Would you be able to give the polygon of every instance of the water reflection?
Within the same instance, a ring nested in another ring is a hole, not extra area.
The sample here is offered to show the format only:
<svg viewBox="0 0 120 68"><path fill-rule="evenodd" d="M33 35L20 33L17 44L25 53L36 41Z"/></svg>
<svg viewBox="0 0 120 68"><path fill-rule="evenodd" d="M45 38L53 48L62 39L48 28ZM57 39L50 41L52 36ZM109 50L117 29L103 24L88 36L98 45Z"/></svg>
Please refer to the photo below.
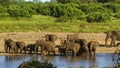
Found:
<svg viewBox="0 0 120 68"><path fill-rule="evenodd" d="M24 61L27 61L31 59L31 58L38 59L40 61L44 60L43 59L48 61L49 62L50 62L56 66L58 67L56 68L97 68L110 67L114 66L114 64L112 60L112 58L113 54L97 54L95 58L86 58L78 56L74 57L70 56L45 56L41 57L40 55L21 55L7 56L0 56L0 68L17 68L19 64L20 64Z"/></svg>

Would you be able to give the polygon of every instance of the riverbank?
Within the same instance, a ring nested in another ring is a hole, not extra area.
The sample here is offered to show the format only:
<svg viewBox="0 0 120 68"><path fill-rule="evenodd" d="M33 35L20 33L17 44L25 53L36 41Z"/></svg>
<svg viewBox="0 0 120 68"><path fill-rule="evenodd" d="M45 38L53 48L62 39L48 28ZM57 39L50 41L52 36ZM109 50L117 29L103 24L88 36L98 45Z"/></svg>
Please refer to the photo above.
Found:
<svg viewBox="0 0 120 68"><path fill-rule="evenodd" d="M5 55L8 53L2 53L5 52L4 49L4 39L6 39L10 38L14 40L15 41L23 41L27 44L35 43L35 39L36 40L43 38L45 38L43 37L47 34L56 34L58 38L55 42L57 44L55 45L60 45L60 40L62 39L66 39L67 35L68 34L73 34L75 33L57 33L53 32L55 33L51 32L53 33L49 32L13 32L9 33L0 33L0 53L1 51L0 55L4 54ZM77 33L79 36L79 38L83 38L88 40L89 41L95 40L99 42L100 45L104 45L104 42L106 34L104 33ZM116 47L110 47L98 46L97 49L97 53L114 53L116 49ZM110 40L107 40L109 41L108 44L109 46Z"/></svg>

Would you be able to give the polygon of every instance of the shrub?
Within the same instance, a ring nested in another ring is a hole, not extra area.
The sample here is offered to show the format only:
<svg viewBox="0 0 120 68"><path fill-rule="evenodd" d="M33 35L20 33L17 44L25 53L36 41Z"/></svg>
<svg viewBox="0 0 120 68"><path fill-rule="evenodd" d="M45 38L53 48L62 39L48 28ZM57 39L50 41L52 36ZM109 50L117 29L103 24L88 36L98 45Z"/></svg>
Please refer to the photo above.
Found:
<svg viewBox="0 0 120 68"><path fill-rule="evenodd" d="M28 8L27 7L23 7L18 5L14 6L16 5L13 6L8 9L9 16L10 15L12 17L18 18L21 17L31 17L32 15Z"/></svg>
<svg viewBox="0 0 120 68"><path fill-rule="evenodd" d="M7 13L7 8L2 6L0 6L0 18L7 17L10 15Z"/></svg>
<svg viewBox="0 0 120 68"><path fill-rule="evenodd" d="M98 12L95 12L88 14L87 18L86 16L87 22L104 22L111 19L110 18L110 17L108 13L102 13Z"/></svg>
<svg viewBox="0 0 120 68"><path fill-rule="evenodd" d="M116 3L106 3L102 5L109 10L110 10L114 13L119 12L120 10L120 5Z"/></svg>
<svg viewBox="0 0 120 68"><path fill-rule="evenodd" d="M95 3L88 3L84 4L79 4L79 7L77 7L87 14L91 13L92 12L98 12L107 13L105 12L112 13L107 9L101 4L99 3L95 4L97 3Z"/></svg>
<svg viewBox="0 0 120 68"><path fill-rule="evenodd" d="M56 21L57 22L66 22L71 20L71 18L67 16L63 16L59 17Z"/></svg>
<svg viewBox="0 0 120 68"><path fill-rule="evenodd" d="M114 17L118 19L120 18L120 12L116 12L118 13L115 13Z"/></svg>
<svg viewBox="0 0 120 68"><path fill-rule="evenodd" d="M30 60L32 61L27 61L22 63L17 67L20 68L57 68L53 66L54 65L48 62L41 62L37 60Z"/></svg>

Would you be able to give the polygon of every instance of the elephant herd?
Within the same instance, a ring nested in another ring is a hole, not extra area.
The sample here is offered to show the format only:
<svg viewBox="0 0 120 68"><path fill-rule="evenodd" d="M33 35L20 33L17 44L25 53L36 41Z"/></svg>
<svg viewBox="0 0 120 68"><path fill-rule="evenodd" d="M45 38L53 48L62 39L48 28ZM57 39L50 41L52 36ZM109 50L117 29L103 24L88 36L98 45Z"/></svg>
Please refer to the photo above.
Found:
<svg viewBox="0 0 120 68"><path fill-rule="evenodd" d="M57 40L57 36L54 34L46 34L45 37L45 39L40 39L35 41L35 43L31 44L26 44L25 42L21 41L14 41L11 39L5 39L4 42L4 46L6 53L31 53L29 54L34 53L39 53L44 54L44 52L47 52L48 55L52 53L54 55L56 55L56 48L58 48L58 50L59 54L65 56L69 54L69 53L74 56L84 55L87 56L95 56L96 52L96 49L98 45L99 47L99 42L97 41L88 41L87 39L83 39L79 38L78 34L67 34L67 38L65 39L61 39L60 41L60 45L58 46L56 46L55 41ZM120 37L120 31L110 31L112 32L107 32L106 34L105 45L106 47L107 41L110 37L112 39L111 41L111 45L110 43L111 47L113 44L115 47L115 40L120 40L119 35Z"/></svg>
<svg viewBox="0 0 120 68"><path fill-rule="evenodd" d="M44 54L44 52L47 52L49 54L53 53L51 54L56 55L56 49L55 50L56 46L55 41L57 40L57 36L54 34L46 34L45 37L45 39L42 39L36 40L36 42L32 44L27 44L26 46L25 42L21 41L14 41L11 39L5 39L4 41L4 45L6 53L31 53L29 54L33 53L36 53L41 52L39 53ZM60 44L57 48L58 48L58 51L60 55L64 55L64 56L68 54L69 53L70 53L74 56L82 55L83 54L92 56L92 54L95 55L96 51L96 47L100 44L96 41L91 41L89 42L85 39L79 39L79 38L77 34L68 34L67 37L67 39L62 39L60 40Z"/></svg>

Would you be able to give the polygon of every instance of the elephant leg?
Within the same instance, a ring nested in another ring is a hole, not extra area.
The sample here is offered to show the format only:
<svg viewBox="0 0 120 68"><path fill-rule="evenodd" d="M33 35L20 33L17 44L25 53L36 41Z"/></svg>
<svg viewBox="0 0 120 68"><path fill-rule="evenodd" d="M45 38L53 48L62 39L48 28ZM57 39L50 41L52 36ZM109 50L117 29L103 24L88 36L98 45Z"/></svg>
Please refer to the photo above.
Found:
<svg viewBox="0 0 120 68"><path fill-rule="evenodd" d="M113 46L117 46L115 44L115 39L113 42Z"/></svg>
<svg viewBox="0 0 120 68"><path fill-rule="evenodd" d="M56 55L55 51L53 51L53 54Z"/></svg>
<svg viewBox="0 0 120 68"><path fill-rule="evenodd" d="M96 50L94 50L94 58L96 54Z"/></svg>
<svg viewBox="0 0 120 68"><path fill-rule="evenodd" d="M73 50L73 55L76 56L76 51L74 47Z"/></svg>
<svg viewBox="0 0 120 68"><path fill-rule="evenodd" d="M90 46L89 51L89 55L92 56L92 48Z"/></svg>
<svg viewBox="0 0 120 68"><path fill-rule="evenodd" d="M112 38L110 45L111 47L113 44L114 40Z"/></svg>
<svg viewBox="0 0 120 68"><path fill-rule="evenodd" d="M50 51L48 51L48 55L50 55Z"/></svg>
<svg viewBox="0 0 120 68"><path fill-rule="evenodd" d="M27 48L26 47L23 48L24 52L25 54L27 50Z"/></svg>
<svg viewBox="0 0 120 68"><path fill-rule="evenodd" d="M30 48L29 54L33 53L32 52L32 49Z"/></svg>
<svg viewBox="0 0 120 68"><path fill-rule="evenodd" d="M5 48L6 52L7 54L8 52L8 47Z"/></svg>

